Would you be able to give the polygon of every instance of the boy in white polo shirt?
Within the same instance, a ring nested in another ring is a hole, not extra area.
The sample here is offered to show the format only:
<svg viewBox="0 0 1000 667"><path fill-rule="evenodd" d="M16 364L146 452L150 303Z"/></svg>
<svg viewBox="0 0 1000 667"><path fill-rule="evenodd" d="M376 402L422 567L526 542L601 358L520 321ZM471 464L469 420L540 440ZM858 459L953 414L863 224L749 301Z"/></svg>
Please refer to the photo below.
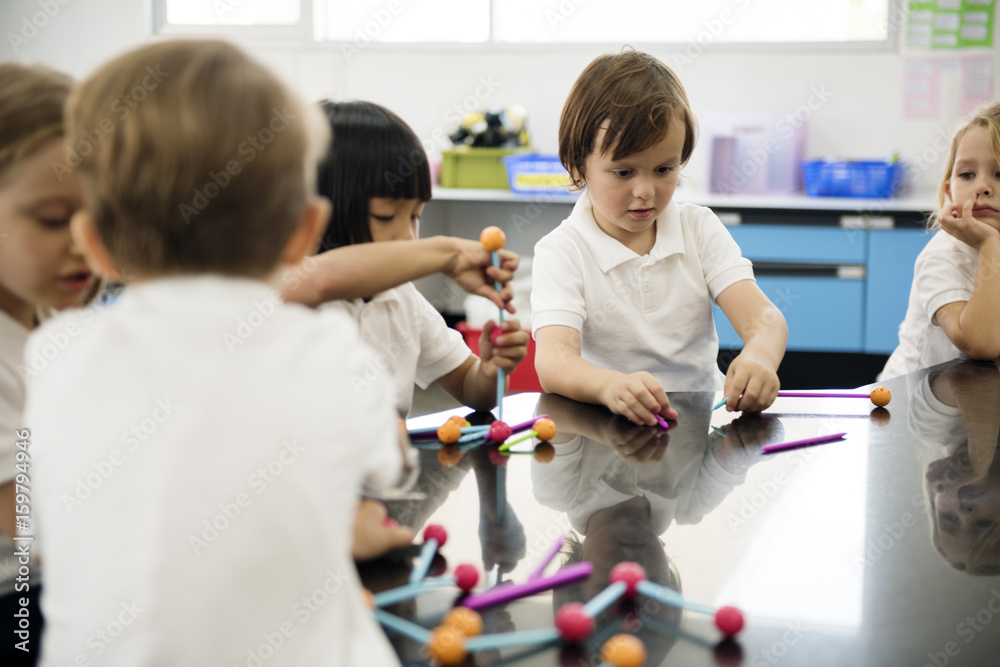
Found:
<svg viewBox="0 0 1000 667"><path fill-rule="evenodd" d="M400 472L399 434L389 380L374 380L359 392L349 381L372 357L349 318L282 303L276 290L282 271L312 252L327 220L328 203L314 195L316 164L326 146L326 125L313 107L303 104L265 68L224 42L158 42L127 53L100 68L74 92L67 105L68 145L78 149L85 207L71 219L72 236L103 274L129 273L130 286L115 304L82 327L79 314L61 315L42 326L28 341L27 360L59 332L77 332L44 369L30 378L23 427L30 429L37 537L47 579L41 602L48 621L43 650L43 665L398 665L398 659L366 606L351 554L351 528L363 482L387 486ZM108 117L118 100L127 111Z"/></svg>
<svg viewBox="0 0 1000 667"><path fill-rule="evenodd" d="M656 424L654 414L669 419L677 418L664 391L725 391L728 410L759 411L773 403L779 387L777 369L785 351L787 328L783 317L756 285L751 266L719 219L707 208L672 202L679 171L692 154L696 124L681 83L665 65L648 54L629 50L596 58L577 79L563 110L559 131L560 157L578 188L586 187L568 219L537 243L534 253L532 296L532 329L537 343L536 370L544 390L586 402L599 403L637 423ZM744 341L743 351L732 361L724 380L717 364L718 340L710 305L716 302Z"/></svg>

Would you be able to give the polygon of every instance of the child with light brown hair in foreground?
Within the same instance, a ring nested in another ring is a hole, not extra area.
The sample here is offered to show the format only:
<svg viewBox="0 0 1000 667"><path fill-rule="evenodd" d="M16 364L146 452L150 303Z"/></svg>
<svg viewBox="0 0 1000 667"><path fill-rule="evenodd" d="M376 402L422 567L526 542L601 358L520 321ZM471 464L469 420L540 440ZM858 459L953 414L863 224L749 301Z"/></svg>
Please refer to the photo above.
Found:
<svg viewBox="0 0 1000 667"><path fill-rule="evenodd" d="M129 286L114 306L84 325L79 314L64 314L43 325L28 341L27 355L43 347L47 335L76 326L78 334L29 384L24 423L31 430L38 536L48 579L42 602L50 623L44 646L45 665L78 664L81 656L110 665L171 664L256 665L280 655L279 664L316 665L398 664L393 651L365 607L351 554L351 524L363 483L377 488L394 482L400 470L399 436L389 381L375 381L358 391L350 384L372 355L347 317L283 303L275 297L284 267L296 265L314 249L327 221L328 203L315 196L315 167L327 144L327 130L315 107L305 104L268 70L231 45L212 41L173 41L144 46L106 63L80 85L67 104L68 168L82 180L84 209L72 218L73 237L103 275L130 274ZM109 623L118 623L118 635L96 643L92 634ZM109 111L114 101L122 101L120 114Z"/></svg>

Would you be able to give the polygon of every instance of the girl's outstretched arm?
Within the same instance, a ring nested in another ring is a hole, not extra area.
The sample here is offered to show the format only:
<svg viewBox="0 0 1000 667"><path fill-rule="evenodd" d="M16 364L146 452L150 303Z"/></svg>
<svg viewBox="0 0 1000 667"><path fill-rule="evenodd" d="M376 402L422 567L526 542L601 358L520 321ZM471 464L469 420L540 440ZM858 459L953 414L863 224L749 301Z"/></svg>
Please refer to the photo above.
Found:
<svg viewBox="0 0 1000 667"><path fill-rule="evenodd" d="M490 255L479 242L455 237L437 236L425 239L358 244L337 248L308 258L284 272L282 292L285 300L315 306L330 300L366 297L419 278L441 271L467 292L485 297L499 307L515 312L510 302L513 296L512 290L505 285L498 293L493 281L506 285L511 280L519 262L518 255L508 250L500 250L501 268L492 267Z"/></svg>
<svg viewBox="0 0 1000 667"><path fill-rule="evenodd" d="M743 350L731 363L727 372L723 394L729 397L726 406L729 411L737 410L755 412L765 409L773 403L780 387L777 371L785 352L788 334L787 324L782 314L762 292L755 281L745 280L733 284L722 292L717 299L718 304L744 343Z"/></svg>
<svg viewBox="0 0 1000 667"><path fill-rule="evenodd" d="M972 200L965 203L960 216L957 211L947 206L938 216L942 230L979 251L979 256L974 287L968 301L948 303L936 311L935 318L949 339L961 352L974 359L990 361L1000 356L1000 310L997 306L1000 302L1000 231L988 224L972 217Z"/></svg>

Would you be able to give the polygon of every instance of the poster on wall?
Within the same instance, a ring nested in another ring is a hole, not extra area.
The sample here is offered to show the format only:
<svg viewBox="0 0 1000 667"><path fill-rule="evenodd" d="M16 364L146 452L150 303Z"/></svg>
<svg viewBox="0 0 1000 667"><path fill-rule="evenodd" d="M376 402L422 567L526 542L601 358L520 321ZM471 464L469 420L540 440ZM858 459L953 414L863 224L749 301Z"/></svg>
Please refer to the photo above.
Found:
<svg viewBox="0 0 1000 667"><path fill-rule="evenodd" d="M906 60L904 71L903 115L907 118L919 118L938 119L943 117L964 116L970 113L977 107L991 100L993 96L994 63L992 56L972 55L966 57L924 58L910 58Z"/></svg>
<svg viewBox="0 0 1000 667"><path fill-rule="evenodd" d="M911 0L908 5L907 36L907 47L914 50L974 48L991 48L993 44L993 36L995 12L995 0L939 0L923 1Z"/></svg>

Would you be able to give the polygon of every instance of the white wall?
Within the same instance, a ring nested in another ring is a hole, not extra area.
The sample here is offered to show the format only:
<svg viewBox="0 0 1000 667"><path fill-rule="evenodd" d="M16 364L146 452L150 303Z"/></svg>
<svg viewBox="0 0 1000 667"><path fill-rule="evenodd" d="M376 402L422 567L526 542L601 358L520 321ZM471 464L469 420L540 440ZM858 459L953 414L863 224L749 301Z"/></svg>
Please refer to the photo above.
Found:
<svg viewBox="0 0 1000 667"><path fill-rule="evenodd" d="M692 63L679 64L677 51L648 49L678 70L697 115L712 111L794 111L813 101L806 145L807 157L836 156L885 159L896 152L930 166L917 176L924 187L936 180L942 159L932 147L940 130L948 133L958 117L957 102L948 99L942 106L942 117L933 121L902 118L904 55L897 52L860 51L766 50L740 51L709 46ZM328 96L373 100L401 114L425 141L448 149L448 140L433 142L455 129L456 105L502 106L515 101L528 107L535 147L555 153L557 124L563 101L575 77L590 60L604 50L585 47L524 49L367 47L348 60L338 47L247 47L312 99ZM149 38L148 8L143 0L5 0L0 4L1 58L43 62L81 77L106 59ZM58 8L58 12L15 53L9 33L21 33L25 19L40 11L40 4ZM704 187L705 143L700 146L686 172L691 187ZM1000 73L994 63L994 98L1000 97ZM818 104L814 91L822 91L830 98Z"/></svg>

